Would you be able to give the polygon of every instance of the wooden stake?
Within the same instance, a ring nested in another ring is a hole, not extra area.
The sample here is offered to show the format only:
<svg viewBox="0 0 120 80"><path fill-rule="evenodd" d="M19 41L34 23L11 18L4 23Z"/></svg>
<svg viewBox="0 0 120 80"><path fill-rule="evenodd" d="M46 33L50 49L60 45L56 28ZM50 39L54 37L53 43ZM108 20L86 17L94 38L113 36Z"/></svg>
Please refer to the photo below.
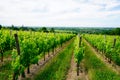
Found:
<svg viewBox="0 0 120 80"><path fill-rule="evenodd" d="M16 77L16 73L13 73L13 80L17 80Z"/></svg>
<svg viewBox="0 0 120 80"><path fill-rule="evenodd" d="M20 49L19 44L18 35L16 34L14 34L15 40L16 42L16 46L17 50L19 56L20 54Z"/></svg>
<svg viewBox="0 0 120 80"><path fill-rule="evenodd" d="M77 76L79 76L79 64L77 62Z"/></svg>
<svg viewBox="0 0 120 80"><path fill-rule="evenodd" d="M82 37L80 36L79 45L80 48L82 41Z"/></svg>
<svg viewBox="0 0 120 80"><path fill-rule="evenodd" d="M44 62L45 60L45 50L44 52Z"/></svg>
<svg viewBox="0 0 120 80"><path fill-rule="evenodd" d="M53 50L53 56L55 52L55 40L54 38L54 42L53 45L54 43Z"/></svg>
<svg viewBox="0 0 120 80"><path fill-rule="evenodd" d="M28 66L27 71L28 75L30 72L30 66Z"/></svg>
<svg viewBox="0 0 120 80"><path fill-rule="evenodd" d="M20 54L20 48L19 44L18 35L16 34L14 34L15 39L16 43L16 46L17 50L19 56ZM16 80L16 73L14 73L13 76L13 80ZM22 74L22 77L24 77L26 76ZM23 71L23 73L24 73L24 72Z"/></svg>
<svg viewBox="0 0 120 80"><path fill-rule="evenodd" d="M1 50L1 62L3 62L3 52Z"/></svg>
<svg viewBox="0 0 120 80"><path fill-rule="evenodd" d="M114 49L116 42L116 38L114 38L113 47Z"/></svg>
<svg viewBox="0 0 120 80"><path fill-rule="evenodd" d="M23 70L22 75L22 77L25 78L25 72Z"/></svg>

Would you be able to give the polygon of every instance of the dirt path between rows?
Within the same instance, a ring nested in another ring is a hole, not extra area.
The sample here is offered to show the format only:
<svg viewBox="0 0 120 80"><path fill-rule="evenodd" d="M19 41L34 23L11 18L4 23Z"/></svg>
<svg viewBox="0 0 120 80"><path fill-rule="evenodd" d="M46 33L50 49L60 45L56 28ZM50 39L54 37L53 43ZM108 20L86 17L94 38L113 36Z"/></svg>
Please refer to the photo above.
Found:
<svg viewBox="0 0 120 80"><path fill-rule="evenodd" d="M30 68L30 74L27 74L27 68L25 71L26 78L22 78L20 75L18 80L34 79L32 78L34 78L34 74L35 76L38 72L39 71L43 68L45 64L47 64L48 61L50 61L50 59L55 58L53 57L57 55L56 54L60 53L60 51L61 51L71 43L72 40L73 42L73 39L71 39L71 40L63 44L63 46L59 48L56 48L54 55L53 54L53 52L50 52L50 56L49 58L47 53L45 56L46 56L46 60L44 62L44 56L43 58L39 60L39 65L35 64L36 65L31 65Z"/></svg>
<svg viewBox="0 0 120 80"><path fill-rule="evenodd" d="M85 74L84 63L84 58L80 64L80 71L78 72L80 72L79 76L77 76L76 69L76 63L74 57L74 53L73 53L71 61L71 66L69 70L67 75L67 79L65 80L88 80L87 74ZM82 68L82 69L81 70L81 68Z"/></svg>
<svg viewBox="0 0 120 80"><path fill-rule="evenodd" d="M78 78L76 72L76 66L74 58L74 55L72 55L71 64L71 66L68 72L67 79L65 80L77 80Z"/></svg>
<svg viewBox="0 0 120 80"><path fill-rule="evenodd" d="M90 44L91 43L87 42L84 38L84 42L88 45L87 46L91 47L90 48L93 52L100 60L106 64L106 66L107 66L118 74L120 74L120 67L116 65L113 63L110 64L105 58L103 55L105 54L101 54L94 49Z"/></svg>

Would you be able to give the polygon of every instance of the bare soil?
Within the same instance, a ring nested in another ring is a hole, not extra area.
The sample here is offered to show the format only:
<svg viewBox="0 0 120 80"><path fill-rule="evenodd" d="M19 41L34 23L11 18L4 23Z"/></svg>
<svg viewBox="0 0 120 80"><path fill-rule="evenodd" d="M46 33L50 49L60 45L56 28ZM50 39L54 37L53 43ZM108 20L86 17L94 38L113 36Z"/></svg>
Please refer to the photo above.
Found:
<svg viewBox="0 0 120 80"><path fill-rule="evenodd" d="M76 63L74 59L74 53L71 60L71 66L68 72L67 79L65 80L88 80L87 74L85 72L84 66L84 62L83 60L80 64L80 69L79 73L80 72L78 77L77 74L76 69L77 71Z"/></svg>

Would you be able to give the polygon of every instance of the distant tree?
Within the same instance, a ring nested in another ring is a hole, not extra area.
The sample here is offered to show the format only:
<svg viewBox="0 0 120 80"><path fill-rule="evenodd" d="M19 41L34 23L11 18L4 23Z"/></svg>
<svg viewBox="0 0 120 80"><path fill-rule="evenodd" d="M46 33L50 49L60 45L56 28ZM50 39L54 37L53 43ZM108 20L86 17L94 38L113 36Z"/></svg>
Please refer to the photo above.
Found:
<svg viewBox="0 0 120 80"><path fill-rule="evenodd" d="M45 32L49 32L48 31L46 27L42 27L41 30L41 31Z"/></svg>
<svg viewBox="0 0 120 80"><path fill-rule="evenodd" d="M120 35L120 28L116 28L112 30L111 30L109 34L114 35Z"/></svg>
<svg viewBox="0 0 120 80"><path fill-rule="evenodd" d="M0 25L0 30L2 27L2 25Z"/></svg>
<svg viewBox="0 0 120 80"><path fill-rule="evenodd" d="M118 35L120 35L120 28L116 28L115 30L115 34Z"/></svg>
<svg viewBox="0 0 120 80"><path fill-rule="evenodd" d="M13 25L11 27L14 31L14 25Z"/></svg>
<svg viewBox="0 0 120 80"><path fill-rule="evenodd" d="M13 24L10 29L15 30L19 30L19 28L14 26Z"/></svg>
<svg viewBox="0 0 120 80"><path fill-rule="evenodd" d="M19 29L23 31L24 29L24 25L22 25Z"/></svg>
<svg viewBox="0 0 120 80"><path fill-rule="evenodd" d="M55 28L51 28L50 32L55 32L54 29Z"/></svg>

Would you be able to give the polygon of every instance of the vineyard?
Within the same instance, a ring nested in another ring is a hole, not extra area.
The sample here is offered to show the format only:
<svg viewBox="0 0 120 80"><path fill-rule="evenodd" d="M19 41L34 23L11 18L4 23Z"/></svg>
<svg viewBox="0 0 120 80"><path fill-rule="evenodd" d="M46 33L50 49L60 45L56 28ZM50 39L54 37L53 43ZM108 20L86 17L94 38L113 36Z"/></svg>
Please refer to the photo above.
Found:
<svg viewBox="0 0 120 80"><path fill-rule="evenodd" d="M0 80L120 80L120 36L105 35L89 34L79 34L69 33L61 32L63 33L47 32L27 31L23 31L7 30L1 29L0 32Z"/></svg>
<svg viewBox="0 0 120 80"><path fill-rule="evenodd" d="M120 36L113 36L99 35L85 35L85 39L98 51L99 49L99 53L100 51L102 55L103 54L107 59L108 57L110 64L112 60L115 64L120 65L120 53L119 55L120 51Z"/></svg>

